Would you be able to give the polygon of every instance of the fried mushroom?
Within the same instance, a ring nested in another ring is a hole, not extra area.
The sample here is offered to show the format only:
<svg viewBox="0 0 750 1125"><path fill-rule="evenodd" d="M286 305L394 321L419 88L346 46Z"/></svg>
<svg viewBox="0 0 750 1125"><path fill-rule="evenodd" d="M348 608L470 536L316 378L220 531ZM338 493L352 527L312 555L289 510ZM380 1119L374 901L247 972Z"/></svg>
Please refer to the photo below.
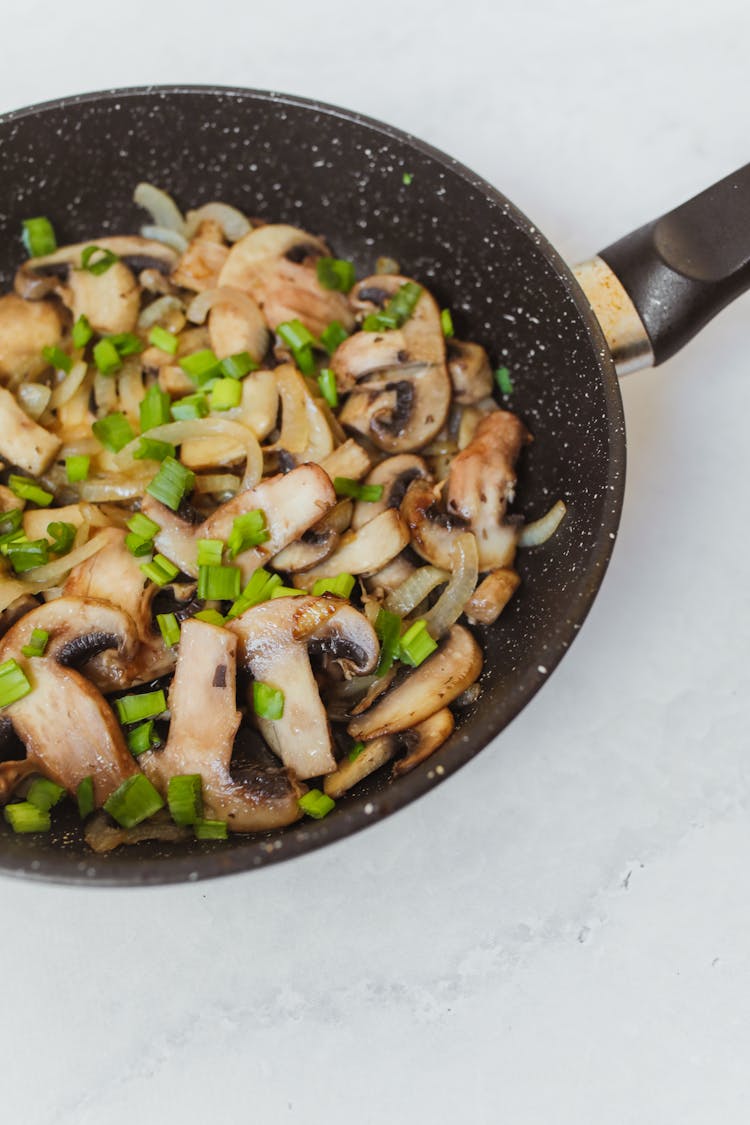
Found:
<svg viewBox="0 0 750 1125"><path fill-rule="evenodd" d="M50 365L43 355L43 348L58 346L62 338L62 322L57 308L50 301L27 301L12 292L0 297L0 378L14 386L23 381L37 376Z"/></svg>

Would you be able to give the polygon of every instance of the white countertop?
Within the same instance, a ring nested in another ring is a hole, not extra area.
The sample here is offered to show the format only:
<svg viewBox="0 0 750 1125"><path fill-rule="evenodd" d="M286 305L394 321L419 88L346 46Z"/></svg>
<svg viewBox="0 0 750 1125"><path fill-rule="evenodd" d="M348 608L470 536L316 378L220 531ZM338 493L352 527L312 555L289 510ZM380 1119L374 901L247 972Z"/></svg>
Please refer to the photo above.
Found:
<svg viewBox="0 0 750 1125"><path fill-rule="evenodd" d="M63 887L0 879L4 981L0 997L3 1118L31 1125L121 1125L224 1120L375 1125L497 1125L732 1125L747 1122L750 958L750 702L747 685L750 594L746 484L750 476L747 298L720 316L688 349L657 372L638 373L624 384L630 463L622 531L609 574L580 639L537 699L490 748L446 784L377 827L300 860L226 880L139 892ZM740 0L690 5L673 0L634 0L611 11L595 0L440 4L427 0L369 5L228 2L130 3L115 14L93 0L9 5L4 12L0 110L86 89L164 81L250 85L314 96L392 121L452 153L506 191L571 260L583 257L748 161L747 60L750 9Z"/></svg>

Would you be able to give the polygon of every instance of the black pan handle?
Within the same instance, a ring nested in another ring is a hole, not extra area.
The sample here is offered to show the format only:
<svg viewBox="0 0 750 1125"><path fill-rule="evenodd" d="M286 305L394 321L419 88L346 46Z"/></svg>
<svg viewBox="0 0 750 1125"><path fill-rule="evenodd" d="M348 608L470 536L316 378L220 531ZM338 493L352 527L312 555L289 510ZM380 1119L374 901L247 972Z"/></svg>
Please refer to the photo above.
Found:
<svg viewBox="0 0 750 1125"><path fill-rule="evenodd" d="M620 373L649 363L660 364L673 355L725 306L750 287L750 163L658 219L647 224L602 250L597 258L575 270L602 324ZM626 323L633 312L640 322L642 340L638 343L638 325ZM614 312L617 323L614 341L610 337ZM624 292L617 294L617 282Z"/></svg>

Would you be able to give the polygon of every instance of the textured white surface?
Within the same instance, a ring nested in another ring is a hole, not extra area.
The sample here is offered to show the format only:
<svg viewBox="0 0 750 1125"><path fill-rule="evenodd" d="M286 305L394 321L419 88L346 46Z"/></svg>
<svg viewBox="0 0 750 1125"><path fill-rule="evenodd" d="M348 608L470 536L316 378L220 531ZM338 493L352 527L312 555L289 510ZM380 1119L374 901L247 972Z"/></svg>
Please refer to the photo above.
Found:
<svg viewBox="0 0 750 1125"><path fill-rule="evenodd" d="M4 977L0 1031L4 1117L30 1125L232 1120L410 1125L512 1121L518 1125L731 1125L748 1121L750 855L747 637L750 629L747 506L748 299L716 320L688 350L657 372L634 375L623 387L629 434L629 480L620 540L605 586L579 641L532 706L474 763L414 806L353 839L279 868L202 885L136 892L0 883ZM364 5L230 2L106 5L80 0L54 6L38 1L4 9L0 110L83 89L161 81L241 83L315 96L389 120L448 150L507 191L572 262L749 160L745 91L750 9L740 0L689 5L672 0L634 0L611 11L597 0L440 4L430 0Z"/></svg>

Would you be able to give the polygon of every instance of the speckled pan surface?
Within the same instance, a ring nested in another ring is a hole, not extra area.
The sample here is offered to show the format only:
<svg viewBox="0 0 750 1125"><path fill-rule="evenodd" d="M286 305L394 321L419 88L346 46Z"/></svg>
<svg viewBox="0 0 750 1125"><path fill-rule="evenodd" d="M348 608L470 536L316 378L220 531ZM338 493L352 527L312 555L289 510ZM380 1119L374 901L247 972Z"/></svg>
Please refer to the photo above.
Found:
<svg viewBox="0 0 750 1125"><path fill-rule="evenodd" d="M18 234L22 218L43 213L52 217L60 240L71 241L136 229L144 216L130 201L134 183L146 179L171 191L185 208L220 198L267 220L290 222L327 237L338 255L354 259L360 275L371 271L379 254L396 257L404 272L424 282L453 313L457 335L478 340L512 372L515 389L509 406L521 414L536 438L521 467L516 509L535 519L559 496L568 504L568 516L552 542L519 558L523 587L494 627L478 631L486 654L481 696L472 709L462 713L452 739L423 765L393 784L376 774L322 822L307 821L264 838L235 836L226 844L174 849L144 845L97 857L73 838L0 835L0 869L9 874L96 884L154 884L210 877L250 869L305 852L358 830L409 803L464 764L506 726L546 680L578 632L602 579L616 535L624 485L625 443L621 402L613 367L596 322L566 265L525 216L491 186L445 155L393 128L348 112L283 95L243 90L161 87L104 92L33 107L0 118L0 276L5 288L22 253Z"/></svg>

